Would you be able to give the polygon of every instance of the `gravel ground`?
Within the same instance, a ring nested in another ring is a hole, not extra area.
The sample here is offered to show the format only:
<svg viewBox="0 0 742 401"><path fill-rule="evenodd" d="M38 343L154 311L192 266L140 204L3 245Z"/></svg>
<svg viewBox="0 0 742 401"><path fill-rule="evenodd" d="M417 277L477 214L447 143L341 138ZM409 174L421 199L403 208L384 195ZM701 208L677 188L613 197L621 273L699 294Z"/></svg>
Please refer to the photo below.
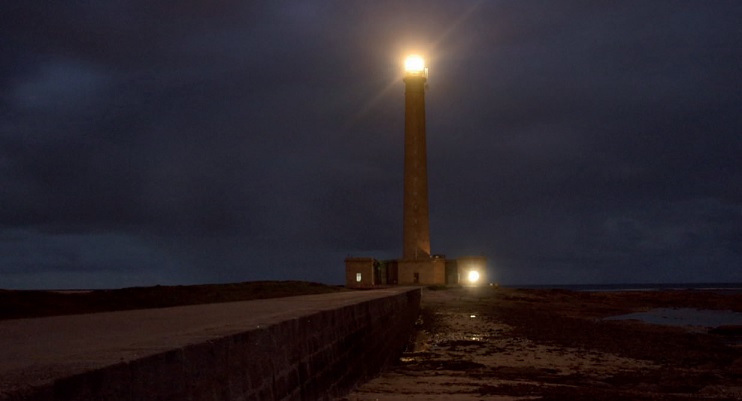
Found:
<svg viewBox="0 0 742 401"><path fill-rule="evenodd" d="M471 289L424 290L423 311L413 343L395 366L391 366L378 378L360 386L343 400L351 401L448 400L742 400L742 349L738 327L723 331L724 335L710 334L712 328L660 326L629 320L602 320L607 317L659 308L691 308L742 311L742 294L722 294L700 291L632 292L595 293L554 290L524 290L481 288Z"/></svg>

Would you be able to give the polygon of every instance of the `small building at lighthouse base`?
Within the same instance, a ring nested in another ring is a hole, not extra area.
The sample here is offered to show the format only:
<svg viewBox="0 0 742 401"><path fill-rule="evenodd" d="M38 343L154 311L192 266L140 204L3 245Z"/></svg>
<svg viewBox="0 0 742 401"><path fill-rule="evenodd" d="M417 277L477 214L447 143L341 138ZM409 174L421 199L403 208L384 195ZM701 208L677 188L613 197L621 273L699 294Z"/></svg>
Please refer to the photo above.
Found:
<svg viewBox="0 0 742 401"><path fill-rule="evenodd" d="M437 285L468 286L487 285L487 279L486 258L482 256L470 256L453 259L448 259L443 255L434 255L428 258L411 260L400 259L386 260L380 260L370 257L349 257L345 258L346 288L374 288L398 285L415 285L426 286Z"/></svg>

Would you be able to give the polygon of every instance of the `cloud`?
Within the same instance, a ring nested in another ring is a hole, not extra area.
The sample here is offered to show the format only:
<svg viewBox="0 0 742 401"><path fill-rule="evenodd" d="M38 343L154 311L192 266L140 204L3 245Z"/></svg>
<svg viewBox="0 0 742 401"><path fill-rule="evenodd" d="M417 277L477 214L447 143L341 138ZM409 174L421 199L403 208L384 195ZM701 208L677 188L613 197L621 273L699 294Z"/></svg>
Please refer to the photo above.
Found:
<svg viewBox="0 0 742 401"><path fill-rule="evenodd" d="M348 254L395 258L401 245L402 110L403 92L398 62L413 47L429 56L430 72L427 106L433 252L450 255L485 253L509 282L575 282L637 280L731 280L739 277L728 268L739 263L738 233L731 223L740 220L740 143L739 8L734 1L703 4L669 2L604 4L564 1L553 3L429 2L261 3L232 1L172 3L134 0L89 4L13 1L0 19L0 34L8 46L0 65L0 84L9 90L0 94L0 227L15 239L0 239L0 247L16 256L2 260L3 278L27 270L26 283L71 282L84 279L129 283L121 271L148 265L147 281L190 282L282 278L342 282L342 258Z"/></svg>

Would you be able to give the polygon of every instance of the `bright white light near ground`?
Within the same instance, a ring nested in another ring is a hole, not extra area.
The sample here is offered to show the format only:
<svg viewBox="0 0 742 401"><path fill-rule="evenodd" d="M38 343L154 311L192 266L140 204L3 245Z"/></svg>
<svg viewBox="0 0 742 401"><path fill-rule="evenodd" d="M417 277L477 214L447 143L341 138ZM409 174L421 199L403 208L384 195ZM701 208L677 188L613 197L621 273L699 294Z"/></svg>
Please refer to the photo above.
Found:
<svg viewBox="0 0 742 401"><path fill-rule="evenodd" d="M475 283L480 279L480 275L479 272L473 270L468 273L468 279L470 283Z"/></svg>
<svg viewBox="0 0 742 401"><path fill-rule="evenodd" d="M422 57L415 55L407 57L404 63L405 71L409 73L417 74L422 73L425 69L425 63Z"/></svg>

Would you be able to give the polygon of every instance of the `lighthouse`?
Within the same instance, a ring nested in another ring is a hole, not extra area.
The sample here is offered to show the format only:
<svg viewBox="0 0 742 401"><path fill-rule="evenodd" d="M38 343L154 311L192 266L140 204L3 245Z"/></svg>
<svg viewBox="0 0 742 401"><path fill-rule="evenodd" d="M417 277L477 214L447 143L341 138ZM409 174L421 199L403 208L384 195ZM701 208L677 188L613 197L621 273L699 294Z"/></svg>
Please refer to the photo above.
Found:
<svg viewBox="0 0 742 401"><path fill-rule="evenodd" d="M393 263L391 270L398 283L406 285L431 284L445 284L445 259L431 255L429 218L426 129L425 92L427 88L428 70L423 57L414 55L405 59L403 80L405 87L404 165L403 211L403 247L402 258Z"/></svg>
<svg viewBox="0 0 742 401"><path fill-rule="evenodd" d="M403 260L425 260L431 257L429 221L428 190L426 144L425 93L428 71L423 58L419 56L409 56L404 63L405 103L404 163L403 222Z"/></svg>
<svg viewBox="0 0 742 401"><path fill-rule="evenodd" d="M402 258L393 260L379 261L371 257L358 257L349 255L345 260L346 286L350 288L369 288L388 285L456 285L475 286L485 282L486 260L483 256L470 256L457 259L448 259L443 255L431 253L429 218L426 129L425 93L427 88L428 68L423 57L417 56L409 56L404 63L404 167L402 251Z"/></svg>

